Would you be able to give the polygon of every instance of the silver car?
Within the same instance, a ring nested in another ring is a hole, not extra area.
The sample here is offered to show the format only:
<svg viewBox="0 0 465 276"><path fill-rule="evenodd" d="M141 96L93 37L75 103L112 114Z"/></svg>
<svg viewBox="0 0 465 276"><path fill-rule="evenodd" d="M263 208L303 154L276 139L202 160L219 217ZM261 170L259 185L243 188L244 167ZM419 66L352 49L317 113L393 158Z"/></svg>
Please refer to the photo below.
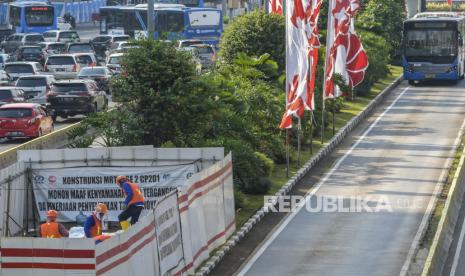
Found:
<svg viewBox="0 0 465 276"><path fill-rule="evenodd" d="M35 75L33 76L25 76L19 77L16 83L16 87L17 87L23 90L25 94L25 98L30 102L42 104L46 104L46 95L50 90L52 85L55 81L54 75Z"/></svg>
<svg viewBox="0 0 465 276"><path fill-rule="evenodd" d="M57 55L52 55L48 57L45 63L45 71L50 73L54 75L56 79L75 79L81 67L79 63L75 54L61 54Z"/></svg>
<svg viewBox="0 0 465 276"><path fill-rule="evenodd" d="M43 68L41 64L38 62L8 62L7 64L6 62L4 69L13 79L14 80L16 80L21 76L35 75L39 74L43 72Z"/></svg>

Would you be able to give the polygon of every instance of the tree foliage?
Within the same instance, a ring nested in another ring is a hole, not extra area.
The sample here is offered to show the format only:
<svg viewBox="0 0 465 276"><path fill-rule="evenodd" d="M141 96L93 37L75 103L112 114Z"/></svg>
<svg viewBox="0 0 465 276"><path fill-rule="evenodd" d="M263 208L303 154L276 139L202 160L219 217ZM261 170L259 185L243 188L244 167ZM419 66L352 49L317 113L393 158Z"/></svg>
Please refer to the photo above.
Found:
<svg viewBox="0 0 465 276"><path fill-rule="evenodd" d="M220 54L223 59L230 64L233 64L239 53L244 53L248 55L257 57L267 53L271 56L271 59L277 62L282 71L285 67L285 20L283 16L272 14L267 14L263 11L255 11L242 15L238 17L227 27L222 36L220 43Z"/></svg>
<svg viewBox="0 0 465 276"><path fill-rule="evenodd" d="M392 58L396 54L395 50L399 49L402 37L403 22L406 18L405 1L397 0L368 0L364 9L359 15L356 20L358 28L362 28L375 34L382 36L389 45L390 53Z"/></svg>

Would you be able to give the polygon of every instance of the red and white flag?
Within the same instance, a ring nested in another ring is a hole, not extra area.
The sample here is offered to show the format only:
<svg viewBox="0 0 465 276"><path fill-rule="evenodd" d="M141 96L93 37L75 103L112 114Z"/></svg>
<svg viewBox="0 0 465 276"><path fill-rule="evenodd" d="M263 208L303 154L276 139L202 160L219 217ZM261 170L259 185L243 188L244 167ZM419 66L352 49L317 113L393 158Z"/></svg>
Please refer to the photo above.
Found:
<svg viewBox="0 0 465 276"><path fill-rule="evenodd" d="M341 92L339 88L335 86L333 77L335 73L341 74L346 81L347 85L351 88L359 84L363 81L366 70L368 66L368 57L362 45L360 40L355 33L354 26L354 15L360 8L360 4L359 0L330 0L330 12L328 12L327 48L326 55L326 66L324 90L324 98L332 98L341 96Z"/></svg>
<svg viewBox="0 0 465 276"><path fill-rule="evenodd" d="M274 13L282 15L283 13L283 0L268 0L268 13Z"/></svg>
<svg viewBox="0 0 465 276"><path fill-rule="evenodd" d="M287 22L286 27L287 44L286 59L286 75L287 105L285 113L280 124L280 128L292 128L292 116L301 118L306 110L314 110L314 91L316 67L317 64L319 44L317 23L322 0L287 0L286 9L286 18Z"/></svg>
<svg viewBox="0 0 465 276"><path fill-rule="evenodd" d="M447 0L449 6L452 6L452 0Z"/></svg>

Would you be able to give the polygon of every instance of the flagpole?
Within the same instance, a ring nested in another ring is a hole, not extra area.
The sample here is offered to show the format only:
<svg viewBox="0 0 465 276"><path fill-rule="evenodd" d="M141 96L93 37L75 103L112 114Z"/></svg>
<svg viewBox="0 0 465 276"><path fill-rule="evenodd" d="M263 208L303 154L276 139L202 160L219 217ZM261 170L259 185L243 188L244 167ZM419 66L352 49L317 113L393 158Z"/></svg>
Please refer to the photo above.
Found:
<svg viewBox="0 0 465 276"><path fill-rule="evenodd" d="M287 4L288 6L287 0L283 0L283 11L285 18L285 46L286 44L285 51L285 65L286 73L285 71L286 76L285 81L285 91L286 97L285 106L285 110L287 110L288 106L288 95L289 91L288 90L288 81L287 77L288 67L288 60L287 62L288 54L288 9ZM289 128L286 128L286 177L289 178L290 162L290 132Z"/></svg>
<svg viewBox="0 0 465 276"><path fill-rule="evenodd" d="M313 152L313 122L314 118L313 109L311 112L310 129L309 134L310 132L310 153L312 156Z"/></svg>
<svg viewBox="0 0 465 276"><path fill-rule="evenodd" d="M335 109L336 103L335 99L337 98L333 98L332 116L332 125L333 137L335 134Z"/></svg>
<svg viewBox="0 0 465 276"><path fill-rule="evenodd" d="M326 44L325 63L323 77L323 81L322 102L322 115L321 136L321 141L322 145L324 142L324 138L325 124L324 126L325 118L325 101L326 79L326 72L328 64L328 57L330 53L330 47L329 47L332 28L331 22L332 14L332 5L333 0L329 0L328 6L328 10L327 31Z"/></svg>
<svg viewBox="0 0 465 276"><path fill-rule="evenodd" d="M301 123L301 119L299 116L298 121L298 128L297 132L298 144L298 156L297 161L298 167L300 167L301 161L301 140L302 132Z"/></svg>

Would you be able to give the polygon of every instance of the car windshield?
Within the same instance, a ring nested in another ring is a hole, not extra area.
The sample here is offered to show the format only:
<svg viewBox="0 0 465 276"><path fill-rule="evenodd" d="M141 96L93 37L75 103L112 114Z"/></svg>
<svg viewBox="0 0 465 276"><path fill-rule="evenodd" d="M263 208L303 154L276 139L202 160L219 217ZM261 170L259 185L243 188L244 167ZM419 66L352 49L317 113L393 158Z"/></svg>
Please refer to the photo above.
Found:
<svg viewBox="0 0 465 276"><path fill-rule="evenodd" d="M4 69L7 73L34 73L32 66L28 64L7 64Z"/></svg>
<svg viewBox="0 0 465 276"><path fill-rule="evenodd" d="M122 60L122 56L117 56L115 57L111 57L109 60L109 64L121 64Z"/></svg>
<svg viewBox="0 0 465 276"><path fill-rule="evenodd" d="M125 41L129 40L129 37L127 36L121 36L119 37L114 37L114 40L115 42L120 41Z"/></svg>
<svg viewBox="0 0 465 276"><path fill-rule="evenodd" d="M94 76L99 75L97 76L102 76L106 75L106 71L105 68L84 68L80 71L79 75L82 76Z"/></svg>
<svg viewBox="0 0 465 276"><path fill-rule="evenodd" d="M45 32L44 34L43 32L43 37L46 38L53 38L57 35L56 34L55 32Z"/></svg>
<svg viewBox="0 0 465 276"><path fill-rule="evenodd" d="M73 35L77 38L79 37L77 33L73 31L69 32L60 32L59 34L59 38L72 38L73 36Z"/></svg>
<svg viewBox="0 0 465 276"><path fill-rule="evenodd" d="M52 86L52 91L56 93L61 93L76 92L80 92L87 91L87 88L85 84L83 83L57 83Z"/></svg>
<svg viewBox="0 0 465 276"><path fill-rule="evenodd" d="M54 44L49 44L48 47L49 49L57 51L61 51L61 52L65 51L66 47L66 45L65 44L61 44L58 43Z"/></svg>
<svg viewBox="0 0 465 276"><path fill-rule="evenodd" d="M20 78L17 82L16 86L19 87L36 87L45 86L47 85L46 78Z"/></svg>
<svg viewBox="0 0 465 276"><path fill-rule="evenodd" d="M47 65L74 65L75 63L74 59L70 56L53 56L48 58Z"/></svg>
<svg viewBox="0 0 465 276"><path fill-rule="evenodd" d="M2 108L4 109L0 109L0 117L3 118L18 118L31 117L32 115L32 109L28 108ZM0 92L0 98L1 96L2 92L1 94Z"/></svg>
<svg viewBox="0 0 465 276"><path fill-rule="evenodd" d="M213 52L212 48L208 47L196 47L198 51L199 54L213 54Z"/></svg>
<svg viewBox="0 0 465 276"><path fill-rule="evenodd" d="M88 55L81 55L83 56L78 56L77 59L78 63L83 64L92 64L93 62L92 58Z"/></svg>
<svg viewBox="0 0 465 276"><path fill-rule="evenodd" d="M92 41L96 43L101 43L109 41L112 38L109 36L101 36L94 38Z"/></svg>
<svg viewBox="0 0 465 276"><path fill-rule="evenodd" d="M27 37L26 35L25 41L30 42L43 42L44 40L43 36L41 35L28 35Z"/></svg>
<svg viewBox="0 0 465 276"><path fill-rule="evenodd" d="M68 52L73 53L78 53L93 52L93 50L91 46L87 44L77 44L73 45L70 45L68 51Z"/></svg>
<svg viewBox="0 0 465 276"><path fill-rule="evenodd" d="M21 51L25 54L37 54L42 52L40 47L27 47L29 48L25 48Z"/></svg>
<svg viewBox="0 0 465 276"><path fill-rule="evenodd" d="M13 97L12 95L12 91L8 89L0 89L0 101L7 99L9 99Z"/></svg>

